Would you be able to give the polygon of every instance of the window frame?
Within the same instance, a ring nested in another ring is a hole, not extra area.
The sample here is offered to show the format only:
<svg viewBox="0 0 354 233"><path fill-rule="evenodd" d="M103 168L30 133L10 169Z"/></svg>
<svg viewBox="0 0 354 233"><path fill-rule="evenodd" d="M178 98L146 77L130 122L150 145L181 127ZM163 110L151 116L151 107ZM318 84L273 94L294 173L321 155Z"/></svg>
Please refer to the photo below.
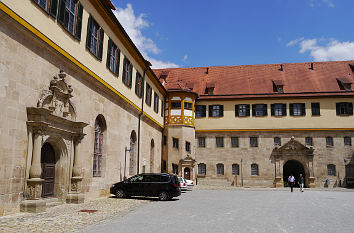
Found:
<svg viewBox="0 0 354 233"><path fill-rule="evenodd" d="M352 146L352 140L350 136L344 136L343 138L344 142L344 146Z"/></svg>
<svg viewBox="0 0 354 233"><path fill-rule="evenodd" d="M336 103L336 115L339 116L352 116L353 114L353 103L351 102L340 102Z"/></svg>
<svg viewBox="0 0 354 233"><path fill-rule="evenodd" d="M173 144L172 143L173 147L173 148L178 149L179 149L179 139L178 138L174 138L173 136L172 140Z"/></svg>
<svg viewBox="0 0 354 233"><path fill-rule="evenodd" d="M198 175L202 175L205 176L206 174L206 164L204 163L199 163L198 166Z"/></svg>
<svg viewBox="0 0 354 233"><path fill-rule="evenodd" d="M216 147L219 148L223 148L224 146L224 137L220 136L217 136L215 137L216 141Z"/></svg>
<svg viewBox="0 0 354 233"><path fill-rule="evenodd" d="M94 146L93 165L93 177L102 177L102 160L103 156L104 136L104 122L98 117L97 116L95 121L94 136Z"/></svg>
<svg viewBox="0 0 354 233"><path fill-rule="evenodd" d="M332 164L328 164L327 167L327 172L328 176L336 176L336 165Z"/></svg>
<svg viewBox="0 0 354 233"><path fill-rule="evenodd" d="M120 60L120 50L118 47L110 37L108 41L107 55L106 66L115 76L119 76ZM111 61L114 60L113 62Z"/></svg>
<svg viewBox="0 0 354 233"><path fill-rule="evenodd" d="M240 168L239 164L235 163L233 164L232 165L232 175L239 175L240 173Z"/></svg>
<svg viewBox="0 0 354 233"><path fill-rule="evenodd" d="M152 97L152 88L149 84L149 83L146 82L145 97L145 103L149 106L151 107Z"/></svg>
<svg viewBox="0 0 354 233"><path fill-rule="evenodd" d="M239 146L239 137L234 137L234 136L230 138L231 142L231 147L234 148L238 148Z"/></svg>
<svg viewBox="0 0 354 233"><path fill-rule="evenodd" d="M135 90L135 94L140 98L144 97L143 96L144 84L143 80L144 82L142 75L137 70L136 75Z"/></svg>
<svg viewBox="0 0 354 233"><path fill-rule="evenodd" d="M155 112L158 113L159 109L159 97L157 93L155 91L154 94L154 107L153 107Z"/></svg>
<svg viewBox="0 0 354 233"><path fill-rule="evenodd" d="M257 117L263 117L268 115L267 106L267 104L252 104L252 116Z"/></svg>
<svg viewBox="0 0 354 233"><path fill-rule="evenodd" d="M225 168L224 170L224 164L223 163L220 163L216 164L216 175L224 175L225 173L224 172Z"/></svg>
<svg viewBox="0 0 354 233"><path fill-rule="evenodd" d="M290 102L289 107L290 116L296 116L294 117L301 116L305 116L306 114L306 107L305 103L291 103Z"/></svg>
<svg viewBox="0 0 354 233"><path fill-rule="evenodd" d="M256 136L250 136L250 147L258 147L258 143L259 145L258 141L258 137ZM252 142L252 141L256 143L255 146Z"/></svg>
<svg viewBox="0 0 354 233"><path fill-rule="evenodd" d="M201 118L206 117L206 105L195 105L195 117L197 118Z"/></svg>
<svg viewBox="0 0 354 233"><path fill-rule="evenodd" d="M311 137L305 137L305 145L308 146L313 146L313 138Z"/></svg>
<svg viewBox="0 0 354 233"><path fill-rule="evenodd" d="M312 103L311 104L311 110L312 116L318 116L322 115L320 113L320 103L318 102L314 102Z"/></svg>
<svg viewBox="0 0 354 233"><path fill-rule="evenodd" d="M103 28L99 25L92 15L90 14L88 21L87 30L86 47L91 54L101 61L102 61L103 46L104 36L104 32ZM97 28L95 33L94 35L93 29ZM95 41L94 45L93 46L93 41Z"/></svg>
<svg viewBox="0 0 354 233"><path fill-rule="evenodd" d="M204 137L198 137L198 147L203 148L207 147L206 146L206 138Z"/></svg>
<svg viewBox="0 0 354 233"><path fill-rule="evenodd" d="M329 148L334 147L334 141L333 137L329 136L327 136L326 139L326 147Z"/></svg>
<svg viewBox="0 0 354 233"><path fill-rule="evenodd" d="M251 166L251 176L259 176L259 165L255 163L252 163Z"/></svg>
<svg viewBox="0 0 354 233"><path fill-rule="evenodd" d="M187 152L191 152L191 143L189 141L185 141L185 149Z"/></svg>
<svg viewBox="0 0 354 233"><path fill-rule="evenodd" d="M235 105L235 116L238 117L246 117L250 116L250 104L237 104L239 105Z"/></svg>
<svg viewBox="0 0 354 233"><path fill-rule="evenodd" d="M123 62L123 67L122 82L129 88L133 87L132 86L132 80L133 66L129 59L126 57L124 57Z"/></svg>
<svg viewBox="0 0 354 233"><path fill-rule="evenodd" d="M278 103L273 103L275 104L271 104L271 116L278 117L282 117L287 116L287 109L286 111L287 106L286 105L288 104Z"/></svg>
<svg viewBox="0 0 354 233"><path fill-rule="evenodd" d="M224 115L224 106L219 104L215 104L217 105L209 105L209 117L223 117Z"/></svg>
<svg viewBox="0 0 354 233"><path fill-rule="evenodd" d="M280 147L281 145L281 138L279 137L274 137L274 146L276 146Z"/></svg>

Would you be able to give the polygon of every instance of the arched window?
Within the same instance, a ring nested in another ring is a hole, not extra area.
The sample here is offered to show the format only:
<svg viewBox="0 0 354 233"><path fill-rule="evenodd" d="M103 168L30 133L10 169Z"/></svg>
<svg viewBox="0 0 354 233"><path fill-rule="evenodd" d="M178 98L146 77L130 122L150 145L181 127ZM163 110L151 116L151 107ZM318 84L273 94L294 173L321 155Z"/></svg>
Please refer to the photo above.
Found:
<svg viewBox="0 0 354 233"><path fill-rule="evenodd" d="M202 163L201 163L199 164L198 165L198 174L201 175L206 175L206 164Z"/></svg>
<svg viewBox="0 0 354 233"><path fill-rule="evenodd" d="M150 172L153 172L153 167L154 163L153 165L154 155L154 141L152 138L151 142L150 153Z"/></svg>
<svg viewBox="0 0 354 233"><path fill-rule="evenodd" d="M328 165L327 166L328 172L328 176L336 176L336 168L334 164L330 164Z"/></svg>
<svg viewBox="0 0 354 233"><path fill-rule="evenodd" d="M232 175L239 175L239 165L237 164L232 164Z"/></svg>
<svg viewBox="0 0 354 233"><path fill-rule="evenodd" d="M134 130L131 132L130 139L130 149L129 166L129 174L132 175L134 174L135 155L136 134Z"/></svg>
<svg viewBox="0 0 354 233"><path fill-rule="evenodd" d="M96 117L95 123L95 127L94 146L93 168L93 175L94 177L98 177L102 176L102 160L103 142L104 124L104 120L103 116L100 115Z"/></svg>
<svg viewBox="0 0 354 233"><path fill-rule="evenodd" d="M260 175L259 174L259 171L258 164L252 164L251 167L251 175L256 176Z"/></svg>
<svg viewBox="0 0 354 233"><path fill-rule="evenodd" d="M224 175L224 165L220 163L216 165L217 171L217 175Z"/></svg>

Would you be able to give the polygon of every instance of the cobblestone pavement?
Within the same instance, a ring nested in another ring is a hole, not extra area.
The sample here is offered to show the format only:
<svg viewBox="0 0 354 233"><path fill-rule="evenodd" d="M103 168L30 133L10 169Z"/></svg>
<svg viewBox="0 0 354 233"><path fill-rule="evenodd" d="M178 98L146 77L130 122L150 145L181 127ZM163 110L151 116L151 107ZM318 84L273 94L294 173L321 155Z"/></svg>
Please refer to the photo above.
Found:
<svg viewBox="0 0 354 233"><path fill-rule="evenodd" d="M125 215L116 218L101 225L90 227L81 231L86 233L111 232L133 233L137 232L154 233L165 232L174 233L191 232L195 233L254 232L273 232L300 233L304 232L315 233L354 233L354 193L341 188L341 192L327 189L323 190L307 190L302 193L296 188L292 194L289 189L254 189L242 190L238 189L216 190L221 187L213 187L215 190L201 190L201 187L195 187L193 191L184 193L174 201L162 202L157 202L152 205L147 205Z"/></svg>
<svg viewBox="0 0 354 233"><path fill-rule="evenodd" d="M134 210L143 205L151 202L154 199L127 199L107 198L94 199L81 204L64 204L48 208L45 213L19 213L9 216L0 217L0 232L8 233L35 232L76 232L91 225L96 225L112 219L112 218L126 214L130 211ZM98 211L93 213L83 212L78 212L81 210L96 210Z"/></svg>

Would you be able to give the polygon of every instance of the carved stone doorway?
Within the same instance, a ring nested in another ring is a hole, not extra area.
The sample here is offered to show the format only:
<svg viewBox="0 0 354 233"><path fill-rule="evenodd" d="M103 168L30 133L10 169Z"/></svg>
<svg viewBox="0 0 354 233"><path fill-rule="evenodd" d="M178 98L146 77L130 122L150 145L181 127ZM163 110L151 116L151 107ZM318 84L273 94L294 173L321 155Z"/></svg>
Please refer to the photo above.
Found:
<svg viewBox="0 0 354 233"><path fill-rule="evenodd" d="M283 178L284 186L287 186L288 182L288 177L291 175L293 175L295 179L295 182L294 187L299 187L299 185L298 180L301 173L305 180L305 171L304 167L299 161L295 160L288 160L283 166Z"/></svg>
<svg viewBox="0 0 354 233"><path fill-rule="evenodd" d="M186 167L185 169L184 167L184 178L188 180L190 180L190 168Z"/></svg>
<svg viewBox="0 0 354 233"><path fill-rule="evenodd" d="M54 195L55 172L55 165L56 163L55 152L53 148L50 143L46 143L42 146L41 151L41 161L42 173L41 177L44 181L43 180L42 193L42 197L53 197Z"/></svg>

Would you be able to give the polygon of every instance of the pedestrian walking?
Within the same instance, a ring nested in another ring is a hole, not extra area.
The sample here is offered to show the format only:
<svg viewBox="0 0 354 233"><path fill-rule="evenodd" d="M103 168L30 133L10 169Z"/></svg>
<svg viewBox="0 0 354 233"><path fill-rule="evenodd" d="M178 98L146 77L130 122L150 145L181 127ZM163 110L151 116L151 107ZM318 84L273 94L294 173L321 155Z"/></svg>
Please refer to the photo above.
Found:
<svg viewBox="0 0 354 233"><path fill-rule="evenodd" d="M302 174L300 174L299 181L300 191L303 192L304 192L304 176L303 178Z"/></svg>
<svg viewBox="0 0 354 233"><path fill-rule="evenodd" d="M291 186L291 192L293 192L293 188L295 180L294 176L292 174L288 177L288 181L290 188Z"/></svg>

